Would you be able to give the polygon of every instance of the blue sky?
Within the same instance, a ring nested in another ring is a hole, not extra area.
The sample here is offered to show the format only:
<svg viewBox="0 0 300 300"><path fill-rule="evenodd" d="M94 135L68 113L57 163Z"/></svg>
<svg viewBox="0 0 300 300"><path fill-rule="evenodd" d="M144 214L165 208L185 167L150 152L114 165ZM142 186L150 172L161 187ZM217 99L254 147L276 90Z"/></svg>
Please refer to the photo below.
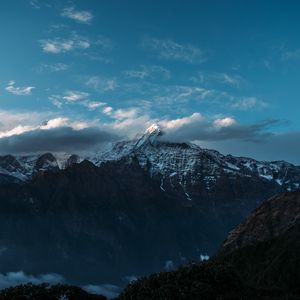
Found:
<svg viewBox="0 0 300 300"><path fill-rule="evenodd" d="M178 140L197 141L200 145L217 149L223 152L269 160L284 159L300 165L299 150L300 125L299 110L300 40L299 36L300 20L298 15L300 6L297 1L156 1L106 1L84 0L73 1L5 0L0 2L0 32L2 39L0 58L0 145L2 153L29 151L21 147L29 136L31 142L40 144L40 137L52 136L54 132L68 139L70 132L81 141L86 134L98 144L122 137L132 137L141 132L153 122L159 122L165 129L167 138ZM80 150L93 144L80 142ZM57 145L57 151L65 151L63 145ZM45 151L37 146L32 149ZM73 147L76 153L78 143Z"/></svg>

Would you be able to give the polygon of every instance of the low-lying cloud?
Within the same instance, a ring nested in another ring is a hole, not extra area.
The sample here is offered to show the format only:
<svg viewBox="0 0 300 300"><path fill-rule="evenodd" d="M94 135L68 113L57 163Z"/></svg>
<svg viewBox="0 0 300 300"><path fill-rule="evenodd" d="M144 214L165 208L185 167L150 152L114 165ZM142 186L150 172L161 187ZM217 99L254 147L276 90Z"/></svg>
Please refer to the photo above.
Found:
<svg viewBox="0 0 300 300"><path fill-rule="evenodd" d="M51 285L60 284L64 283L65 284L69 284L66 280L62 275L54 273L34 275L28 274L22 271L15 272L8 272L4 274L0 272L0 290L3 289L23 284L30 283L37 285L43 283L47 283ZM105 284L95 285L89 284L81 286L81 288L88 292L92 294L104 295L109 299L117 297L121 290L121 288L115 285L109 284Z"/></svg>
<svg viewBox="0 0 300 300"><path fill-rule="evenodd" d="M100 129L96 127L85 128L77 130L70 127L59 127L45 130L39 129L25 132L21 134L5 137L0 139L0 153L29 153L45 151L62 152L69 152L88 150L96 147L103 143L113 141L118 139L117 135Z"/></svg>
<svg viewBox="0 0 300 300"><path fill-rule="evenodd" d="M26 274L22 271L19 271L15 272L9 272L5 274L0 273L0 289L8 288L9 287L27 283L38 284L44 283L46 282L50 284L56 284L65 282L64 278L61 275L53 273L54 274L43 274L35 276Z"/></svg>
<svg viewBox="0 0 300 300"><path fill-rule="evenodd" d="M266 131L270 126L277 124L278 120L267 120L255 124L245 125L239 124L235 119L230 117L217 118L210 120L199 113L195 113L190 116L173 120L167 120L160 122L165 130L165 135L161 138L170 141L180 142L193 141L216 141L235 140L239 140L255 142L260 142L272 134Z"/></svg>

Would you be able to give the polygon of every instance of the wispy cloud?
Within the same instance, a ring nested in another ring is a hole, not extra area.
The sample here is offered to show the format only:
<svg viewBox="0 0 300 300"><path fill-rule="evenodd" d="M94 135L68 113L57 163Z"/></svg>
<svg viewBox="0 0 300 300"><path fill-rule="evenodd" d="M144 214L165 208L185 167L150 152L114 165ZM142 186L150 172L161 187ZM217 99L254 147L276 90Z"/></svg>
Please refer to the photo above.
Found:
<svg viewBox="0 0 300 300"><path fill-rule="evenodd" d="M67 91L63 97L62 96L63 100L70 102L73 102L85 99L89 96L89 94L85 92L77 91Z"/></svg>
<svg viewBox="0 0 300 300"><path fill-rule="evenodd" d="M62 107L64 103L72 103L80 101L82 101L85 103L89 102L88 101L89 93L80 91L73 90L69 90L64 93L65 94L59 95L52 95L47 98L52 102L52 104L59 108L61 108Z"/></svg>
<svg viewBox="0 0 300 300"><path fill-rule="evenodd" d="M101 108L107 104L108 103L96 101L91 101L87 100L82 102L82 105L88 108L88 109L93 111L94 110Z"/></svg>
<svg viewBox="0 0 300 300"><path fill-rule="evenodd" d="M88 78L85 84L89 87L90 87L96 90L96 91L101 92L114 91L118 86L117 82L115 78L107 78L99 76L93 76L89 78Z"/></svg>
<svg viewBox="0 0 300 300"><path fill-rule="evenodd" d="M71 36L70 37L66 39L62 38L46 39L40 40L40 44L44 52L54 54L69 52L77 49L82 50L88 49L91 45L91 43L87 37L84 37L77 34L73 32Z"/></svg>
<svg viewBox="0 0 300 300"><path fill-rule="evenodd" d="M34 9L40 9L40 6L38 0L30 0L29 3Z"/></svg>
<svg viewBox="0 0 300 300"><path fill-rule="evenodd" d="M80 10L76 10L74 6L70 6L72 7L68 7L64 8L61 14L61 16L74 20L80 23L86 24L90 24L93 18L93 14L89 11Z"/></svg>
<svg viewBox="0 0 300 300"><path fill-rule="evenodd" d="M63 63L55 63L53 64L42 64L37 68L41 73L41 71L58 72L64 71L68 69L70 67L67 64Z"/></svg>
<svg viewBox="0 0 300 300"><path fill-rule="evenodd" d="M166 80L170 79L171 75L170 71L163 67L154 65L152 66L147 66L143 65L138 69L127 70L122 73L127 77L130 78L147 79L151 79Z"/></svg>
<svg viewBox="0 0 300 300"><path fill-rule="evenodd" d="M5 89L10 93L15 94L13 95L24 96L31 95L33 90L36 88L32 86L16 87L15 85L15 81L10 81Z"/></svg>
<svg viewBox="0 0 300 300"><path fill-rule="evenodd" d="M241 98L233 99L231 106L234 110L235 109L246 111L254 109L263 109L268 107L269 106L268 103L259 100L255 97L243 97Z"/></svg>
<svg viewBox="0 0 300 300"><path fill-rule="evenodd" d="M284 51L281 56L282 60L299 60L300 58L300 50L299 48L297 49L286 51Z"/></svg>
<svg viewBox="0 0 300 300"><path fill-rule="evenodd" d="M239 88L242 84L246 83L246 81L243 77L239 75L235 75L227 73L217 72L205 72L201 71L203 72L198 72L197 75L192 77L191 80L192 82L207 85L213 85L217 83L234 87Z"/></svg>
<svg viewBox="0 0 300 300"><path fill-rule="evenodd" d="M207 58L203 50L195 46L188 44L181 44L170 39L163 40L154 38L148 38L143 40L142 45L144 49L150 50L154 52L158 57L162 59L169 60L180 61L188 63L201 63L206 62Z"/></svg>

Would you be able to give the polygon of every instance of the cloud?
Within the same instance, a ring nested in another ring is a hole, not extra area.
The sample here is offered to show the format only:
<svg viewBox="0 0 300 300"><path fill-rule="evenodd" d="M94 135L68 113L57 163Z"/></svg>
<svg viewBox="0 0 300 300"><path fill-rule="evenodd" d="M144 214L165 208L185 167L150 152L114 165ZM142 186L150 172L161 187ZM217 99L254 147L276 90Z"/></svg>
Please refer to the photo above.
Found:
<svg viewBox="0 0 300 300"><path fill-rule="evenodd" d="M161 66L148 66L142 65L139 70L127 70L122 73L128 78L136 78L144 80L145 79L159 79L166 80L170 79L171 75L170 76L170 71Z"/></svg>
<svg viewBox="0 0 300 300"><path fill-rule="evenodd" d="M247 111L253 109L261 109L266 108L268 107L268 103L261 101L254 97L241 97L243 98L235 99L233 100L231 106L234 109L242 110L243 111Z"/></svg>
<svg viewBox="0 0 300 300"><path fill-rule="evenodd" d="M29 3L31 6L32 7L35 9L40 9L41 7L38 0L30 0Z"/></svg>
<svg viewBox="0 0 300 300"><path fill-rule="evenodd" d="M44 71L55 72L59 72L67 70L70 67L66 64L62 63L55 63L53 64L42 64L38 69L39 72Z"/></svg>
<svg viewBox="0 0 300 300"><path fill-rule="evenodd" d="M54 116L52 112L44 112L26 111L22 112L14 110L0 110L0 132L11 130L11 129L16 127L21 124L24 126L29 125L31 126L33 122L34 123L37 124L42 122L46 119L50 119Z"/></svg>
<svg viewBox="0 0 300 300"><path fill-rule="evenodd" d="M63 97L61 98L64 100L68 102L73 102L85 99L89 96L89 94L85 92L77 91L67 91Z"/></svg>
<svg viewBox="0 0 300 300"><path fill-rule="evenodd" d="M262 140L258 143L254 143L250 141L240 140L236 140L233 142L232 140L212 141L208 141L200 142L199 145L203 147L208 148L219 150L222 154L229 154L238 156L251 157L255 158L259 160L273 161L278 160L284 160L295 164L300 166L300 159L299 155L300 151L300 146L299 142L300 138L300 131L293 131L295 132L274 133L267 136Z"/></svg>
<svg viewBox="0 0 300 300"><path fill-rule="evenodd" d="M94 101L90 101L86 100L88 101L84 101L83 100L82 105L86 107L90 110L95 110L102 107L106 105L106 103L104 102Z"/></svg>
<svg viewBox="0 0 300 300"><path fill-rule="evenodd" d="M268 120L253 124L247 125L239 124L233 117L227 117L211 119L204 116L199 113L194 113L187 117L171 120L163 120L159 122L162 126L164 128L165 134L162 138L166 140L179 142L194 141L214 141L237 140L250 141L255 143L263 141L267 137L271 135L271 133L267 131L269 127L277 124L278 121L274 120Z"/></svg>
<svg viewBox="0 0 300 300"><path fill-rule="evenodd" d="M77 49L79 50L83 50L88 49L91 45L91 43L87 37L80 36L73 32L71 36L70 37L65 39L63 38L46 39L40 40L40 43L43 51L46 53L56 54L69 52Z"/></svg>
<svg viewBox="0 0 300 300"><path fill-rule="evenodd" d="M70 7L64 8L61 14L61 16L74 20L80 23L86 24L90 24L93 18L93 14L89 11L81 11L74 9L76 8L72 6Z"/></svg>
<svg viewBox="0 0 300 300"><path fill-rule="evenodd" d="M16 87L15 85L15 81L10 81L5 89L10 93L15 94L13 95L24 96L31 95L33 90L36 88L32 86L20 87Z"/></svg>
<svg viewBox="0 0 300 300"><path fill-rule="evenodd" d="M141 113L140 109L136 107L131 107L124 109L118 109L114 110L112 107L108 106L103 109L103 112L108 115L112 118L121 121L121 120L130 119L134 119L138 117Z"/></svg>
<svg viewBox="0 0 300 300"><path fill-rule="evenodd" d="M214 124L216 128L220 128L232 126L237 124L236 120L230 117L224 117L226 118L221 118L214 120L213 124Z"/></svg>
<svg viewBox="0 0 300 300"><path fill-rule="evenodd" d="M52 95L47 98L52 102L52 104L55 106L59 108L61 108L62 107L64 103L68 103L81 102L82 105L87 106L89 102L89 101L87 98L89 97L89 93L80 91L70 90L68 91L67 91L62 95Z"/></svg>
<svg viewBox="0 0 300 300"><path fill-rule="evenodd" d="M153 94L153 100L158 104L164 106L168 106L171 104L179 104L186 103L190 101L204 101L213 98L214 95L216 95L216 91L200 87L177 85L171 86L164 86L154 93Z"/></svg>
<svg viewBox="0 0 300 300"><path fill-rule="evenodd" d="M179 61L187 63L201 63L206 62L207 58L204 53L201 49L189 44L181 44L170 39L162 40L154 38L146 38L142 43L143 48L150 50L157 54L159 58L167 60Z"/></svg>
<svg viewBox="0 0 300 300"><path fill-rule="evenodd" d="M22 125L20 124L8 130L0 131L0 138L11 137L9 136L19 135L28 132L40 129L40 130L44 130L56 128L64 126L68 126L74 129L81 129L87 127L86 123L78 122L72 122L67 118L59 117L57 118L51 119L41 125Z"/></svg>
<svg viewBox="0 0 300 300"><path fill-rule="evenodd" d="M299 60L300 58L300 49L296 49L292 50L283 52L281 56L282 60Z"/></svg>
<svg viewBox="0 0 300 300"><path fill-rule="evenodd" d="M0 138L0 152L4 154L11 153L26 153L45 152L49 151L56 152L72 152L77 151L77 152L90 150L100 145L100 144L115 140L119 138L117 135L112 132L106 131L98 127L86 127L88 124L82 123L71 124L68 126L58 126L58 124L52 124L53 126L48 122L46 125L35 128L31 128L18 134L11 135L6 137Z"/></svg>
<svg viewBox="0 0 300 300"><path fill-rule="evenodd" d="M239 75L235 75L226 73L214 72L205 72L201 71L203 72L198 72L197 75L192 77L191 80L192 82L197 83L208 85L214 85L217 83L237 88L239 88L241 85L246 83L245 79Z"/></svg>
<svg viewBox="0 0 300 300"><path fill-rule="evenodd" d="M111 115L113 111L113 108L110 106L106 106L105 108L104 106L103 113L107 115Z"/></svg>
<svg viewBox="0 0 300 300"><path fill-rule="evenodd" d="M37 284L45 283L46 282L52 284L64 283L65 281L63 277L61 275L57 274L43 274L35 276L27 274L22 271L17 271L19 272L9 272L5 274L0 273L0 289L9 288L7 287L16 286L22 284L30 283Z"/></svg>
<svg viewBox="0 0 300 300"><path fill-rule="evenodd" d="M85 84L89 87L93 88L94 89L99 92L101 92L114 91L118 86L117 82L115 78L106 78L98 76L92 76L87 80Z"/></svg>
<svg viewBox="0 0 300 300"><path fill-rule="evenodd" d="M121 288L117 286L110 284L105 284L101 285L86 285L82 287L84 290L92 294L95 294L102 295L110 299L116 298L119 294L121 292Z"/></svg>

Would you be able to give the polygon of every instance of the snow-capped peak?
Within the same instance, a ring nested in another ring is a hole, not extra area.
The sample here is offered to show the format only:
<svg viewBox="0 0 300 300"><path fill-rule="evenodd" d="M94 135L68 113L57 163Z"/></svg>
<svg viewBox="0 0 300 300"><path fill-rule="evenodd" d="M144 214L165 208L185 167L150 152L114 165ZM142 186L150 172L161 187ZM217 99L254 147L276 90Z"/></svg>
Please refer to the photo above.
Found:
<svg viewBox="0 0 300 300"><path fill-rule="evenodd" d="M151 143L155 142L155 141L159 136L163 135L163 132L159 124L154 123L149 127L147 129L140 139L138 139L137 144L136 142L135 148L138 148L150 142Z"/></svg>
<svg viewBox="0 0 300 300"><path fill-rule="evenodd" d="M155 133L157 134L162 133L162 130L160 125L156 123L153 123L151 126L146 129L145 134L155 134Z"/></svg>

